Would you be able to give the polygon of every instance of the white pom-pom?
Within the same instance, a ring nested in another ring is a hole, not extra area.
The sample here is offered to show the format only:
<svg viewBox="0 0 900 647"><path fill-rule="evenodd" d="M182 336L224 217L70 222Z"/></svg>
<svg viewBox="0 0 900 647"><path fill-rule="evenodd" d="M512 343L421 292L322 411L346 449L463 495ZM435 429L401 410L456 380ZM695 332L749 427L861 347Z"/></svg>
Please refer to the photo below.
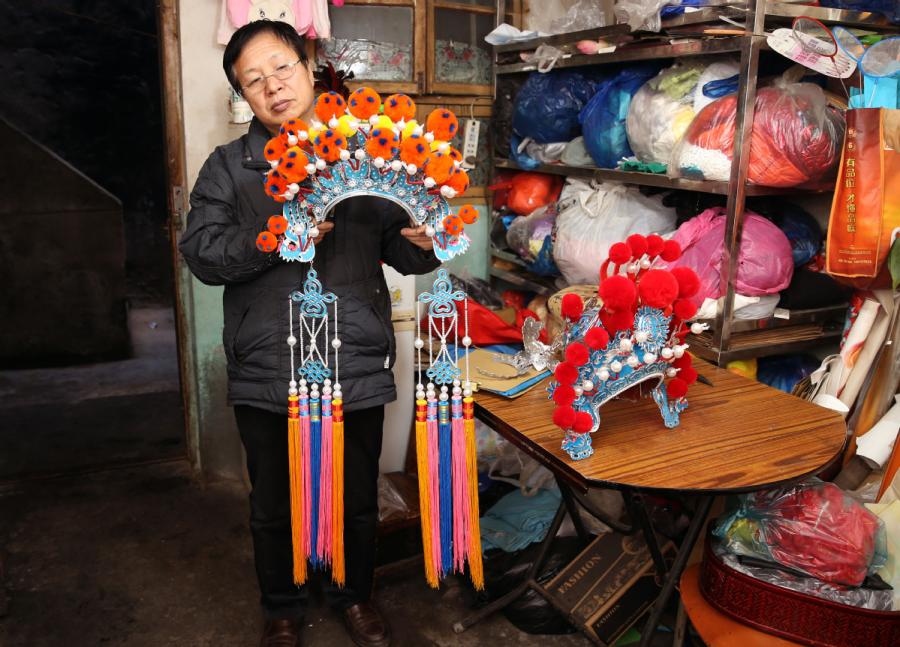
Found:
<svg viewBox="0 0 900 647"><path fill-rule="evenodd" d="M294 335L290 335L287 339L287 344L292 347L296 345L297 341L297 339Z"/></svg>
<svg viewBox="0 0 900 647"><path fill-rule="evenodd" d="M316 131L324 129L324 123L315 118L314 117L311 121L311 129Z"/></svg>
<svg viewBox="0 0 900 647"><path fill-rule="evenodd" d="M393 160L390 165L392 170L396 172L400 171L403 165L403 163L399 160Z"/></svg>
<svg viewBox="0 0 900 647"><path fill-rule="evenodd" d="M627 358L626 362L630 367L634 368L638 366L640 362L637 356L635 355L631 355Z"/></svg>
<svg viewBox="0 0 900 647"><path fill-rule="evenodd" d="M418 170L418 168L413 164L408 164L406 167L406 171L408 175L415 175Z"/></svg>
<svg viewBox="0 0 900 647"><path fill-rule="evenodd" d="M424 127L420 124L413 129L413 134L421 136L424 134Z"/></svg>
<svg viewBox="0 0 900 647"><path fill-rule="evenodd" d="M319 170L323 170L327 167L327 163L323 158L322 160L321 158L316 160L315 165L316 169Z"/></svg>
<svg viewBox="0 0 900 647"><path fill-rule="evenodd" d="M666 375L671 378L676 376L678 371L678 369L674 368L668 368L666 371Z"/></svg>
<svg viewBox="0 0 900 647"><path fill-rule="evenodd" d="M451 187L447 185L442 185L440 191L441 195L448 199L453 199L456 195L456 190Z"/></svg>
<svg viewBox="0 0 900 647"><path fill-rule="evenodd" d="M690 329L692 333L696 335L704 332L709 328L708 324L696 322L691 324Z"/></svg>
<svg viewBox="0 0 900 647"><path fill-rule="evenodd" d="M339 122L337 118L333 116L329 119L328 124L329 128L337 128L339 124Z"/></svg>
<svg viewBox="0 0 900 647"><path fill-rule="evenodd" d="M416 338L414 342L414 345L416 349L422 349L424 346L424 340L420 338Z"/></svg>
<svg viewBox="0 0 900 647"><path fill-rule="evenodd" d="M376 157L373 162L375 166L375 167L380 169L384 167L385 163L384 159L380 157Z"/></svg>
<svg viewBox="0 0 900 647"><path fill-rule="evenodd" d="M434 227L430 225L426 225L425 231L425 235L429 237L433 237L436 233Z"/></svg>
<svg viewBox="0 0 900 647"><path fill-rule="evenodd" d="M610 363L610 370L614 373L618 373L622 371L623 366L621 362L617 360L614 360L614 361Z"/></svg>
<svg viewBox="0 0 900 647"><path fill-rule="evenodd" d="M354 152L354 156L356 160L361 161L366 157L365 149L359 148Z"/></svg>
<svg viewBox="0 0 900 647"><path fill-rule="evenodd" d="M306 141L310 138L308 132L304 131L300 131L298 134L298 139L301 141Z"/></svg>
<svg viewBox="0 0 900 647"><path fill-rule="evenodd" d="M298 223L293 225L292 226L291 224L290 229L294 234L299 236L303 233L304 229L304 225Z"/></svg>
<svg viewBox="0 0 900 647"><path fill-rule="evenodd" d="M269 163L271 168L274 169L279 165L279 161L281 160L270 160Z"/></svg>
<svg viewBox="0 0 900 647"><path fill-rule="evenodd" d="M467 335L463 337L462 342L463 346L466 347L470 347L472 343L472 340L470 336Z"/></svg>
<svg viewBox="0 0 900 647"><path fill-rule="evenodd" d="M673 351L675 359L676 358L681 358L684 354L686 349L682 346L680 345L675 347Z"/></svg>
<svg viewBox="0 0 900 647"><path fill-rule="evenodd" d="M441 142L438 146L438 151L442 152L446 152L450 148L450 144L447 142Z"/></svg>
<svg viewBox="0 0 900 647"><path fill-rule="evenodd" d="M305 166L305 169L309 175L313 175L316 173L317 169L315 164L311 163L310 163Z"/></svg>
<svg viewBox="0 0 900 647"><path fill-rule="evenodd" d="M433 178L429 177L426 177L423 182L425 187L431 189L429 188L433 188L436 184L436 182Z"/></svg>
<svg viewBox="0 0 900 647"><path fill-rule="evenodd" d="M315 238L319 236L320 230L315 225L308 230L308 235L313 238Z"/></svg>
<svg viewBox="0 0 900 647"><path fill-rule="evenodd" d="M433 133L429 132L424 135L425 140L430 143L434 141L434 137Z"/></svg>
<svg viewBox="0 0 900 647"><path fill-rule="evenodd" d="M593 391L594 387L594 383L590 380L586 380L582 382L582 387L585 392L588 392Z"/></svg>
<svg viewBox="0 0 900 647"><path fill-rule="evenodd" d="M649 352L643 355L643 362L646 364L652 364L657 361L657 356L653 353Z"/></svg>
<svg viewBox="0 0 900 647"><path fill-rule="evenodd" d="M346 149L342 149L340 152L340 159L343 161L347 161L350 159L351 155L350 151Z"/></svg>
<svg viewBox="0 0 900 647"><path fill-rule="evenodd" d="M641 344L645 343L649 338L649 333L646 331L639 331L635 333L635 341Z"/></svg>
<svg viewBox="0 0 900 647"><path fill-rule="evenodd" d="M627 338L622 338L619 343L619 348L624 352L628 352L632 350L633 344L631 340Z"/></svg>
<svg viewBox="0 0 900 647"><path fill-rule="evenodd" d="M331 344L334 349L337 349L341 347L342 343L340 339L336 338L332 340Z"/></svg>
<svg viewBox="0 0 900 647"><path fill-rule="evenodd" d="M288 136L288 143L291 147L292 146L296 145L298 141L298 137L292 134Z"/></svg>
<svg viewBox="0 0 900 647"><path fill-rule="evenodd" d="M401 131L405 129L406 125L406 123L405 119L401 118L399 121L395 122L395 127Z"/></svg>
<svg viewBox="0 0 900 647"><path fill-rule="evenodd" d="M597 373L597 378L601 381L607 381L610 377L609 370L605 368L601 368Z"/></svg>
<svg viewBox="0 0 900 647"><path fill-rule="evenodd" d="M661 354L663 358L668 360L669 359L673 358L674 354L674 351L669 347L665 347L661 349Z"/></svg>

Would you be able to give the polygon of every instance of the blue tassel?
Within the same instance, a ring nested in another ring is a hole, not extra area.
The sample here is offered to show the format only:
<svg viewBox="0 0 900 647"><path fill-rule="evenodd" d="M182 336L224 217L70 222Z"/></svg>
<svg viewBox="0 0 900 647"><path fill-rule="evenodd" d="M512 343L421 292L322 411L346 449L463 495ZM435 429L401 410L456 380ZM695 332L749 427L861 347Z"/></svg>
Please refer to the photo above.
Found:
<svg viewBox="0 0 900 647"><path fill-rule="evenodd" d="M320 400L316 398L310 398L310 462L311 474L310 478L311 484L311 544L309 551L310 561L316 565L320 565L320 561L317 556L318 523L321 465L321 427Z"/></svg>
<svg viewBox="0 0 900 647"><path fill-rule="evenodd" d="M441 575L444 576L452 570L453 505L452 500L452 427L450 419L450 407L448 401L440 401L439 406L439 465L440 491L440 527L441 549Z"/></svg>

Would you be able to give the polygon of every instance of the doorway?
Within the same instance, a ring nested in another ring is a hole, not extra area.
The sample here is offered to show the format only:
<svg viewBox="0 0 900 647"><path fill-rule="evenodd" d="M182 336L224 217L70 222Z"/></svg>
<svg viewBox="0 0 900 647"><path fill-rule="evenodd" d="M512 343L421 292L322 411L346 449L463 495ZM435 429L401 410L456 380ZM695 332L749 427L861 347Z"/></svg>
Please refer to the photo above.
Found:
<svg viewBox="0 0 900 647"><path fill-rule="evenodd" d="M0 482L183 458L187 454L176 334L172 247L170 240L157 11L156 1L50 0L39 3L0 3L0 68L7 90L0 94L0 139L4 147L0 205L0 319L5 340L0 346Z"/></svg>

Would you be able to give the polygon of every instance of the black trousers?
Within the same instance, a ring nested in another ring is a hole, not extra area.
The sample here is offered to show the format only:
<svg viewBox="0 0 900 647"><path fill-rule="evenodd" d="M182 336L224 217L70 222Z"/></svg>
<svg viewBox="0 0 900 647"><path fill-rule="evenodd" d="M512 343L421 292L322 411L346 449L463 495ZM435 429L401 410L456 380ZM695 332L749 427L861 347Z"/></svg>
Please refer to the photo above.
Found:
<svg viewBox="0 0 900 647"><path fill-rule="evenodd" d="M255 562L264 613L268 619L302 619L308 603L308 586L296 586L293 581L293 565L290 520L289 467L286 417L253 407L239 405L234 407L237 424L246 453L248 470L252 488L250 496L250 525L253 541ZM346 587L340 590L330 583L330 575L323 577L325 592L331 605L340 610L369 599L373 584L377 519L377 482L383 433L384 406L345 412L344 485Z"/></svg>

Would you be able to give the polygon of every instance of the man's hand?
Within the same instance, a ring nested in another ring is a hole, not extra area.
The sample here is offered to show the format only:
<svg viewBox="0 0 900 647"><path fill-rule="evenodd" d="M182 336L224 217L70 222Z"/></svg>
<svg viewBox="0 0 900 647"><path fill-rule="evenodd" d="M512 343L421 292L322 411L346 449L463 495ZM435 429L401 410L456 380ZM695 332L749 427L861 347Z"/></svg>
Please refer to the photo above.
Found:
<svg viewBox="0 0 900 647"><path fill-rule="evenodd" d="M323 239L326 233L330 232L334 227L334 223L331 221L323 221L317 225L319 232L318 236L314 240L314 244L319 244Z"/></svg>
<svg viewBox="0 0 900 647"><path fill-rule="evenodd" d="M424 250L431 251L433 248L432 238L425 234L426 226L422 225L415 228L403 228L400 232L405 238L415 245Z"/></svg>

